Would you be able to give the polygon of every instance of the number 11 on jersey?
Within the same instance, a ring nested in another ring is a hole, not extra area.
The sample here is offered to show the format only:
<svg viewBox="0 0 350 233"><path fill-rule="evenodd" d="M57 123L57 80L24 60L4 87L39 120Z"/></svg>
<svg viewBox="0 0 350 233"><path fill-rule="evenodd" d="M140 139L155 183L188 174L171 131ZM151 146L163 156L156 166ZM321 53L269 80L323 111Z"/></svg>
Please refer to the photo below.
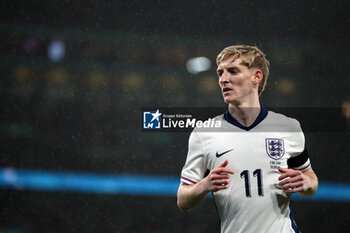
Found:
<svg viewBox="0 0 350 233"><path fill-rule="evenodd" d="M250 184L249 170L245 170L240 173L240 177L245 180L245 189L246 197L251 197ZM257 169L253 172L253 176L258 178L257 179L258 195L260 196L264 196L262 186L263 186L262 181L262 171L261 169Z"/></svg>

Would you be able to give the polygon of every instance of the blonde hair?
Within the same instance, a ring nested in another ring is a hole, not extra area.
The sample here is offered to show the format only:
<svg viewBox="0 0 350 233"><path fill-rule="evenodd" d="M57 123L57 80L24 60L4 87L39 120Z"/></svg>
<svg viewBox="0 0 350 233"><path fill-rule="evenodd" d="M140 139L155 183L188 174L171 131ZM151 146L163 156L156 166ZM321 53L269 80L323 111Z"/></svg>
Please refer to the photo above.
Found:
<svg viewBox="0 0 350 233"><path fill-rule="evenodd" d="M218 66L221 62L230 58L236 59L241 58L242 62L241 64L246 66L250 69L252 68L256 68L262 71L263 75L262 81L260 82L258 90L259 96L263 91L266 85L267 80L269 73L269 66L270 64L261 50L254 46L240 45L230 46L223 49L218 55L216 61Z"/></svg>

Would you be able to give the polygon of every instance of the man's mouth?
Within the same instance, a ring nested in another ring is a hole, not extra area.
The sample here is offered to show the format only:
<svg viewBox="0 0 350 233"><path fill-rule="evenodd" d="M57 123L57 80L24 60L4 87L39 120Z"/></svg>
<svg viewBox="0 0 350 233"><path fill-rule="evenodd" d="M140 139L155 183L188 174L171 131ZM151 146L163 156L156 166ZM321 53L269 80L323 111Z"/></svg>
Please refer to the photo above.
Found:
<svg viewBox="0 0 350 233"><path fill-rule="evenodd" d="M232 90L231 88L226 87L222 89L224 94L225 93L226 93Z"/></svg>

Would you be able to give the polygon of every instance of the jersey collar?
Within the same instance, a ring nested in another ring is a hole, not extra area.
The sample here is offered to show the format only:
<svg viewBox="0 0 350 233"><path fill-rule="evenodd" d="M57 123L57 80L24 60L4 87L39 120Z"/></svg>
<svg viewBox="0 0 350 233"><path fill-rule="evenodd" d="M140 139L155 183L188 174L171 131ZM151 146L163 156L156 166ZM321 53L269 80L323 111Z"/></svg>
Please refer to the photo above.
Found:
<svg viewBox="0 0 350 233"><path fill-rule="evenodd" d="M253 123L253 124L248 127L245 126L240 123L235 119L232 116L229 112L228 109L224 114L224 118L230 123L244 130L248 131L252 129L258 125L261 122L265 119L268 114L268 112L261 104L261 110L258 116L254 122Z"/></svg>

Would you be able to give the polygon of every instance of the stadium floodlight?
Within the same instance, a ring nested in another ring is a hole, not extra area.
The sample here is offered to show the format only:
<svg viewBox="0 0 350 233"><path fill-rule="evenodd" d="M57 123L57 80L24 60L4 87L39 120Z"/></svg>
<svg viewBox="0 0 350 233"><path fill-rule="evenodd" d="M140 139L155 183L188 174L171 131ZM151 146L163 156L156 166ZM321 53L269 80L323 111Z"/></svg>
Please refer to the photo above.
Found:
<svg viewBox="0 0 350 233"><path fill-rule="evenodd" d="M196 57L189 59L186 64L187 71L194 75L204 71L210 70L211 66L211 62L208 58L204 57Z"/></svg>

